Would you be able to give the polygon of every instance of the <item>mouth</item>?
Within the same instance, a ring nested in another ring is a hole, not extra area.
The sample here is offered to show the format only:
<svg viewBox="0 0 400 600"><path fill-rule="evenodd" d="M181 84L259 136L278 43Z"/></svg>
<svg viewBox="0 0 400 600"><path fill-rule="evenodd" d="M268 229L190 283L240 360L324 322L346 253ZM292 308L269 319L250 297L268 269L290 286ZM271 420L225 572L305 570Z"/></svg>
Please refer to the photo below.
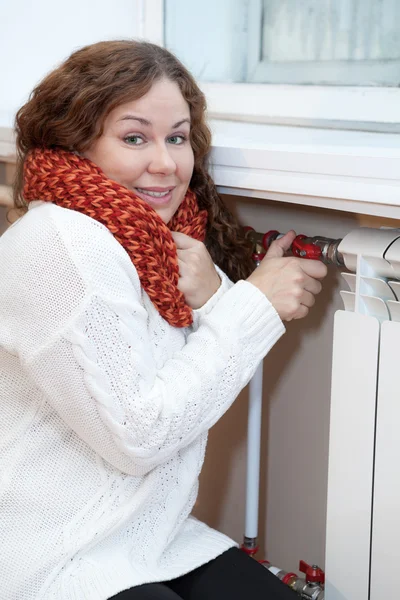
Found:
<svg viewBox="0 0 400 600"><path fill-rule="evenodd" d="M162 205L166 204L170 201L172 197L172 193L175 188L173 187L164 188L158 187L153 187L149 188L135 188L135 192L140 198L144 200L150 204L158 205Z"/></svg>

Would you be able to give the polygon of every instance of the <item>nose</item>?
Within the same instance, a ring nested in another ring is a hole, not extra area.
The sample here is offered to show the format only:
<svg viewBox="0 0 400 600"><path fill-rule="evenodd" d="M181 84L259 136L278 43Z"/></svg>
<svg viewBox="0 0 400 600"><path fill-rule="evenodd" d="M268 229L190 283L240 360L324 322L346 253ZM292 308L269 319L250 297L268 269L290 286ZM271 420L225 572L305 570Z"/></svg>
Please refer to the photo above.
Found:
<svg viewBox="0 0 400 600"><path fill-rule="evenodd" d="M163 142L154 145L151 154L148 167L148 172L154 174L158 174L169 175L175 172L177 167L175 161L171 155L169 149L166 144Z"/></svg>

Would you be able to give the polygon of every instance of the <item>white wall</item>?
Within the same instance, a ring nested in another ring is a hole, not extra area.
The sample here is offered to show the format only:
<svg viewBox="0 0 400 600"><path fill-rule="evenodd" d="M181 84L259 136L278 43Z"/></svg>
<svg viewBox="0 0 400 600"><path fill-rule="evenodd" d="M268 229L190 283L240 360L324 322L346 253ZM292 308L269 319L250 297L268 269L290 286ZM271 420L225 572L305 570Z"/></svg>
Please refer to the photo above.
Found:
<svg viewBox="0 0 400 600"><path fill-rule="evenodd" d="M26 100L33 87L54 67L76 49L87 44L107 39L130 38L140 35L141 1L136 0L70 0L63 2L48 0L1 0L0 5L0 25L1 29L0 42L0 126L11 126L15 112Z"/></svg>

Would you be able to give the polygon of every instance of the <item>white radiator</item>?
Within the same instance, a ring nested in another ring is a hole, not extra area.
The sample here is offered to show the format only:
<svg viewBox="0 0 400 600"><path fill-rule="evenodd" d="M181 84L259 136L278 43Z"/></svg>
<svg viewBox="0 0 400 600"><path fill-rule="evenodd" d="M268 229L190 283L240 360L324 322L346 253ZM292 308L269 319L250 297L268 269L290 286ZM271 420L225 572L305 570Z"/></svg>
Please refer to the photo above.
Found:
<svg viewBox="0 0 400 600"><path fill-rule="evenodd" d="M380 600L400 597L400 586L397 570L400 564L400 390L400 370L399 350L400 340L400 229L361 229L349 233L339 246L347 268L352 272L343 275L350 289L341 292L345 308L335 314L333 348L332 381L325 572L326 570L325 600Z"/></svg>

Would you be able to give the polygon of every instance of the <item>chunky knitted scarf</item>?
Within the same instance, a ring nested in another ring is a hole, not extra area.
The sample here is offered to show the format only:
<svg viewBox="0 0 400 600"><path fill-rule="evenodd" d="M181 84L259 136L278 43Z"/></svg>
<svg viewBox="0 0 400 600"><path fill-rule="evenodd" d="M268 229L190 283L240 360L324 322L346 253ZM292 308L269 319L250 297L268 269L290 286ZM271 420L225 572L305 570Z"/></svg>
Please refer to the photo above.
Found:
<svg viewBox="0 0 400 600"><path fill-rule="evenodd" d="M199 209L195 194L189 190L172 220L166 225L155 211L148 204L125 187L106 177L99 167L89 160L63 150L35 149L26 156L24 171L24 187L23 194L26 201L40 200L49 202L84 213L105 225L126 250L136 268L142 285L162 317L171 325L178 327L186 327L192 323L192 312L177 286L179 275L176 247L170 231L179 231L201 241L205 238L207 219L207 211Z"/></svg>

